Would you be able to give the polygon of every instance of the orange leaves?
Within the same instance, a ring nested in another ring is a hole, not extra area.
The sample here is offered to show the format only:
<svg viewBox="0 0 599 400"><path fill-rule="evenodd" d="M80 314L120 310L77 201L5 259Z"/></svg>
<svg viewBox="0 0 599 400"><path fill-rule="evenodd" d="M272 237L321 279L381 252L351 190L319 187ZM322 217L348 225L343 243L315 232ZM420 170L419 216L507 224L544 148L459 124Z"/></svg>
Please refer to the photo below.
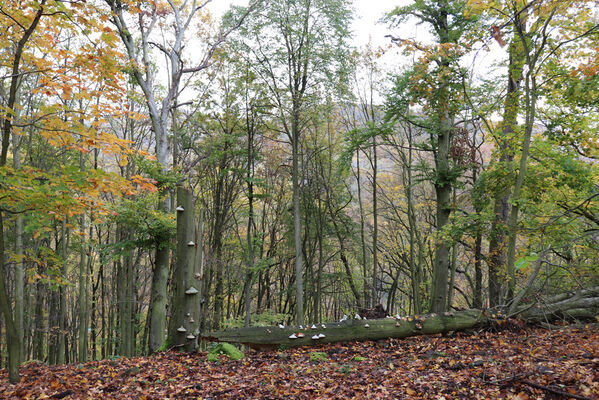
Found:
<svg viewBox="0 0 599 400"><path fill-rule="evenodd" d="M499 47L504 47L506 43L504 39L502 37L501 31L499 27L495 25L494 24L491 28L492 33L493 37L498 43L501 46Z"/></svg>
<svg viewBox="0 0 599 400"><path fill-rule="evenodd" d="M152 193L157 192L157 188L156 186L157 182L151 179L145 178L139 175L133 175L130 180L134 184L141 190L147 191Z"/></svg>

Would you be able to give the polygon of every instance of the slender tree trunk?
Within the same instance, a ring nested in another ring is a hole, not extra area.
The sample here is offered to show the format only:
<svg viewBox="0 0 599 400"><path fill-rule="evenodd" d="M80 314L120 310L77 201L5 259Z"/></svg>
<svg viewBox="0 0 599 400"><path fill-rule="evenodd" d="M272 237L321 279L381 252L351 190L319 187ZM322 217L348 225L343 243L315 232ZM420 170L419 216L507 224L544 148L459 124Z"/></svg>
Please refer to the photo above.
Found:
<svg viewBox="0 0 599 400"><path fill-rule="evenodd" d="M356 151L356 171L357 183L358 199L360 218L360 229L361 251L362 272L363 278L363 288L364 306L370 304L370 293L368 289L368 277L367 252L365 236L365 223L364 210L362 198L361 181L360 156L360 151L359 147Z"/></svg>
<svg viewBox="0 0 599 400"><path fill-rule="evenodd" d="M78 331L78 361L83 362L87 361L87 337L88 333L87 316L88 311L87 306L87 293L86 289L87 275L86 240L86 217L85 213L80 216L80 230L81 240L79 252L79 270L78 309L79 328ZM84 157L82 153L80 156L80 169L82 172L85 168Z"/></svg>
<svg viewBox="0 0 599 400"><path fill-rule="evenodd" d="M448 293L448 299L446 309L450 311L452 306L453 300L454 289L455 283L455 278L457 266L458 242L452 244L452 246L450 275ZM457 194L455 187L454 186L453 193L453 204L457 203L456 202Z"/></svg>
<svg viewBox="0 0 599 400"><path fill-rule="evenodd" d="M41 279L36 282L35 289L36 287L35 294L34 324L33 347L33 357L35 360L44 361L44 345L43 347L45 329L43 311L44 308L45 286ZM38 265L38 274L42 275L44 271L40 265Z"/></svg>
<svg viewBox="0 0 599 400"><path fill-rule="evenodd" d="M380 300L378 294L379 286L378 279L378 194L377 180L378 170L378 161L377 150L376 135L374 135L372 139L373 163L372 189L373 205L373 226L372 249L373 260L372 269L372 287L371 302L370 306L373 307L378 304Z"/></svg>
<svg viewBox="0 0 599 400"><path fill-rule="evenodd" d="M135 279L133 271L133 258L131 249L125 249L125 250L119 261L117 275L119 278L117 284L119 332L118 343L119 353L126 357L131 357L135 355L135 295ZM120 241L125 242L129 239L129 235L126 230L127 228L123 226L119 226L118 231L120 235Z"/></svg>
<svg viewBox="0 0 599 400"><path fill-rule="evenodd" d="M528 73L526 79L526 101L527 109L525 134L523 139L519 170L513 190L512 202L512 206L508 221L508 241L507 262L508 284L508 301L511 300L514 294L515 280L515 262L516 244L521 191L526 174L527 166L527 162L535 117L536 99L536 77Z"/></svg>
<svg viewBox="0 0 599 400"><path fill-rule="evenodd" d="M322 306L322 273L324 266L323 241L324 231L324 224L322 208L322 202L319 193L317 202L318 212L318 229L317 233L318 247L318 268L316 272L316 288L314 300L314 315L313 322L321 322Z"/></svg>
<svg viewBox="0 0 599 400"><path fill-rule="evenodd" d="M57 364L64 364L66 361L66 335L67 323L66 290L64 285L60 285L58 289L59 293L59 328L60 330L58 340L58 346L57 353L58 351ZM67 261L68 239L67 222L66 218L62 221L61 230L61 255L62 259L61 270L61 276L66 277Z"/></svg>
<svg viewBox="0 0 599 400"><path fill-rule="evenodd" d="M19 339L15 326L5 284L5 272L4 267L6 259L5 256L5 250L3 218L4 218L2 210L0 212L0 306L4 318L3 319L7 335L7 344L8 362L9 380L14 383L19 382L19 373L18 369L19 365L19 350L20 346Z"/></svg>
<svg viewBox="0 0 599 400"><path fill-rule="evenodd" d="M418 263L415 263L415 257L416 235L417 225L413 202L412 177L412 160L413 156L412 143L412 134L411 127L408 127L408 154L405 173L407 176L407 182L405 191L407 200L407 207L409 230L409 259L412 295L413 310L415 314L421 314L420 286L420 258Z"/></svg>
<svg viewBox="0 0 599 400"><path fill-rule="evenodd" d="M249 211L247 226L247 235L246 239L247 245L247 263L246 282L244 288L245 310L244 325L249 328L251 319L251 293L253 276L254 262L254 238L253 234L254 220L254 189L253 185L254 173L254 135L253 128L249 118L249 112L246 108L246 126L248 130L247 141L247 154L248 158L247 169L247 177L248 203Z"/></svg>
<svg viewBox="0 0 599 400"><path fill-rule="evenodd" d="M24 340L24 265L23 258L24 254L23 243L23 215L19 213L16 217L15 230L15 254L17 258L15 265L15 292L14 296L15 300L15 328L19 337L19 363L24 362L24 351L23 346ZM14 144L13 149L14 168L18 171L21 167L20 146L19 144L20 140L15 135L13 139Z"/></svg>
<svg viewBox="0 0 599 400"><path fill-rule="evenodd" d="M520 108L520 83L522 78L524 63L524 56L521 45L516 38L510 42L509 47L508 86L504 106L503 122L501 128L501 137L497 140L500 152L499 159L499 165L504 168L510 177L513 173L513 164L514 150L512 145L514 133L518 124L517 119ZM488 267L488 277L489 305L493 307L499 305L501 301L500 296L501 282L505 280L502 276L505 266L505 252L506 248L505 235L510 207L509 205L510 187L500 187L494 199L494 218L492 223L489 242Z"/></svg>
<svg viewBox="0 0 599 400"><path fill-rule="evenodd" d="M292 145L292 176L294 231L295 261L296 297L295 317L297 325L304 325L303 274L302 246L301 239L300 206L299 166L299 110L294 109L291 143Z"/></svg>

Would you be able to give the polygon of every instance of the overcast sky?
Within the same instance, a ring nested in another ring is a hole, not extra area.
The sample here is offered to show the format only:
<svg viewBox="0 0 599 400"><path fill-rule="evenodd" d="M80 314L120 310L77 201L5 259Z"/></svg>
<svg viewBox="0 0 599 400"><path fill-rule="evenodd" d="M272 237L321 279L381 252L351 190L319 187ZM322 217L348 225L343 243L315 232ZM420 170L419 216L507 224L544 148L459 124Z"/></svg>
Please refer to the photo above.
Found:
<svg viewBox="0 0 599 400"><path fill-rule="evenodd" d="M377 21L383 16L385 12L388 12L398 5L410 3L410 0L399 0L395 1L385 0L354 0L355 18L352 28L354 32L354 45L359 46L366 44L372 37L372 42L377 45L387 44L388 40L383 37L389 33L389 29L383 24L377 24ZM243 5L247 5L248 0L212 0L208 7L216 17L220 17L228 8L232 4Z"/></svg>
<svg viewBox="0 0 599 400"><path fill-rule="evenodd" d="M385 54L379 61L379 66L388 72L398 72L402 66L406 66L410 62L397 46L390 46L390 40L384 35L392 34L405 39L412 38L422 42L427 42L433 40L428 32L428 27L424 25L417 25L414 20L405 22L398 28L391 28L385 24L379 22L385 13L392 11L396 6L404 6L410 4L412 0L353 0L354 20L352 24L353 37L352 46L359 48L365 46L370 42L374 47L388 48ZM489 41L486 50L478 51L463 60L464 66L471 67L476 56L476 69L478 75L488 77L493 65L506 57L505 49L501 49L495 41ZM247 5L249 0L213 0L208 6L215 17L219 18L232 4L241 5Z"/></svg>

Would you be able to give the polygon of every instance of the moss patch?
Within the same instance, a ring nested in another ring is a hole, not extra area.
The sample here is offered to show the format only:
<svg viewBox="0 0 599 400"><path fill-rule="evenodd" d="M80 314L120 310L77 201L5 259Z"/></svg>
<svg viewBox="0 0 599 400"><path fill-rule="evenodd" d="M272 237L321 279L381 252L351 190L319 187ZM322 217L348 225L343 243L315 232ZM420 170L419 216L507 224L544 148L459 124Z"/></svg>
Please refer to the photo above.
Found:
<svg viewBox="0 0 599 400"><path fill-rule="evenodd" d="M207 361L218 361L219 357L217 357L221 354L227 355L229 359L234 360L239 360L244 357L244 353L231 344L227 343L220 343L210 350L207 356Z"/></svg>
<svg viewBox="0 0 599 400"><path fill-rule="evenodd" d="M316 361L314 362L322 361L326 361L327 359L327 354L323 352L311 352L309 353L310 361Z"/></svg>

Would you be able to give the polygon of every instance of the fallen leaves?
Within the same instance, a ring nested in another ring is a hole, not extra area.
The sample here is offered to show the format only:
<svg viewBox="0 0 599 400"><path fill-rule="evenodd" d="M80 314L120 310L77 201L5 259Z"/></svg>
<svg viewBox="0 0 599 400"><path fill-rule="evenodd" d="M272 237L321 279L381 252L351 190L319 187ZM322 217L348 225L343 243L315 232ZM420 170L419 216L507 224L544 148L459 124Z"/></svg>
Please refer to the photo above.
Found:
<svg viewBox="0 0 599 400"><path fill-rule="evenodd" d="M560 331L533 330L519 333L505 331L498 333L481 332L472 335L458 334L452 338L424 336L400 340L325 345L283 351L249 352L243 360L233 361L221 355L217 363L206 362L206 352L191 355L167 352L150 357L98 361L64 366L47 366L38 362L25 364L21 369L22 381L16 385L8 384L5 370L0 371L0 399L43 399L54 398L77 399L241 399L345 399L352 398L385 399L528 399L561 398L560 393L591 399L599 399L599 330L595 328L577 329L566 328ZM310 353L321 352L326 359L310 362Z"/></svg>

